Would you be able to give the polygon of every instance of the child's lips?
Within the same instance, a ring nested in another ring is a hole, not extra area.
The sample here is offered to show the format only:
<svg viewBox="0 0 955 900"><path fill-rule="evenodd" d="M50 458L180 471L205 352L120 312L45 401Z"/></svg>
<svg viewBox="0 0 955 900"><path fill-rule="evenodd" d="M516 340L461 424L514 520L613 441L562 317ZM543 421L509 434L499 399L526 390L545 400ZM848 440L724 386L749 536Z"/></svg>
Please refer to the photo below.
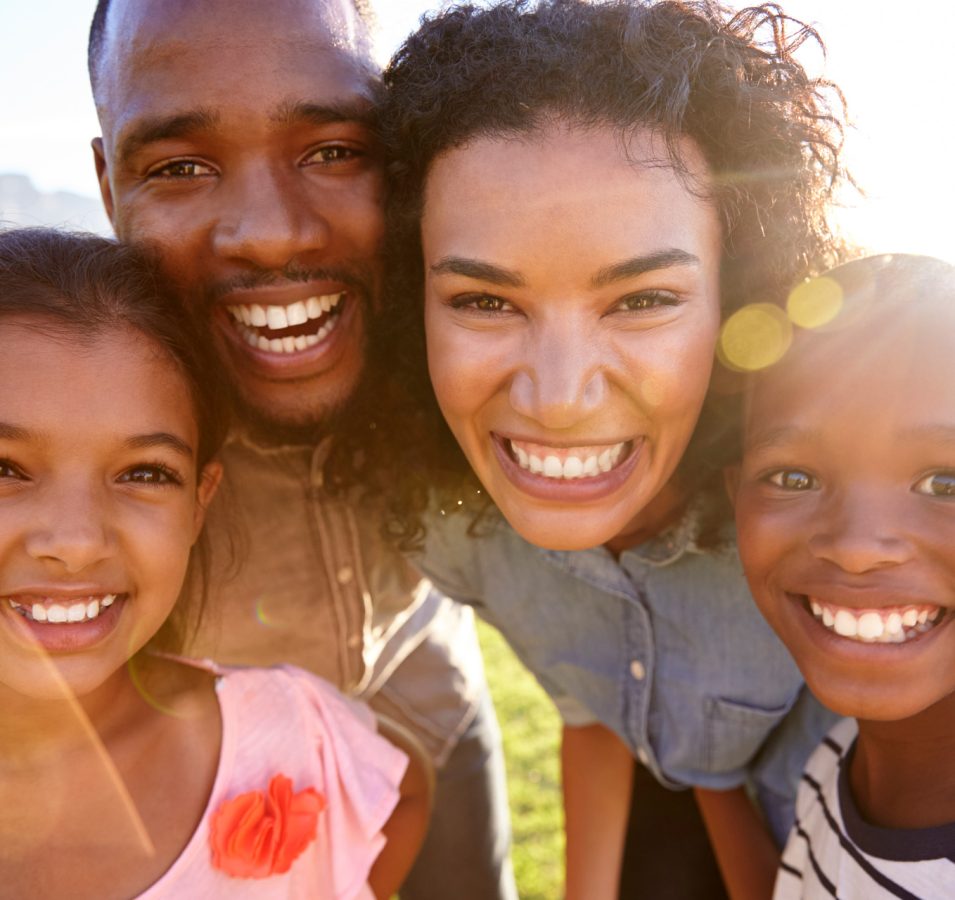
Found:
<svg viewBox="0 0 955 900"><path fill-rule="evenodd" d="M42 648L48 652L79 652L93 647L115 628L128 597L128 593L108 591L97 591L88 593L70 592L66 595L29 592L20 592L0 597L0 601L9 609L12 616L11 623L19 637L30 646Z"/></svg>
<svg viewBox="0 0 955 900"><path fill-rule="evenodd" d="M115 593L99 593L67 598L41 596L17 595L5 598L12 609L31 622L57 624L74 624L94 620L114 603L119 595Z"/></svg>

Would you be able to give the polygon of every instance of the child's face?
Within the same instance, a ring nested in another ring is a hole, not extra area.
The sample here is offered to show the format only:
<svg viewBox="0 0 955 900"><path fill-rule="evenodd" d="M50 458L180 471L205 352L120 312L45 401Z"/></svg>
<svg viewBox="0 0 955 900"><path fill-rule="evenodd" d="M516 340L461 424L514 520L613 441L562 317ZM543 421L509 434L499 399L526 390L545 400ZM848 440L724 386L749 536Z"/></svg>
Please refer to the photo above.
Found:
<svg viewBox="0 0 955 900"><path fill-rule="evenodd" d="M840 332L802 336L782 363L757 378L748 403L743 460L736 499L740 551L752 591L763 614L791 651L812 690L824 704L841 713L867 719L896 720L917 714L955 690L955 448L955 309L920 299L905 307L895 304Z"/></svg>
<svg viewBox="0 0 955 900"><path fill-rule="evenodd" d="M117 331L84 344L72 333L56 338L43 334L44 321L8 317L0 329L0 555L0 683L30 697L59 697L63 691L54 684L48 660L52 660L69 689L81 696L99 686L157 631L177 601L191 549L201 527L202 511L214 488L212 472L197 485L196 454L198 431L186 382L157 346L135 331Z"/></svg>

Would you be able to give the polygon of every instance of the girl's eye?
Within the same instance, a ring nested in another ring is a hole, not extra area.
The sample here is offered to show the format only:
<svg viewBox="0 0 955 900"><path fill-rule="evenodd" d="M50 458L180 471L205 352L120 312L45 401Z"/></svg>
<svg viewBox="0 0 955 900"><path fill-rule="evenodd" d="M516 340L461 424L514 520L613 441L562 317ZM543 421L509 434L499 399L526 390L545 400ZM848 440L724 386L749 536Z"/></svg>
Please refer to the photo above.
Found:
<svg viewBox="0 0 955 900"><path fill-rule="evenodd" d="M485 294L468 294L454 298L451 303L452 308L470 310L481 313L494 313L509 312L513 310L513 306L507 301L497 296Z"/></svg>
<svg viewBox="0 0 955 900"><path fill-rule="evenodd" d="M626 296L619 301L616 309L626 312L636 312L668 306L677 306L681 302L677 296L669 292L652 290L654 291L644 291Z"/></svg>
<svg viewBox="0 0 955 900"><path fill-rule="evenodd" d="M937 497L955 497L955 471L935 472L923 478L914 485L913 490L919 493Z"/></svg>
<svg viewBox="0 0 955 900"><path fill-rule="evenodd" d="M161 464L145 464L135 466L125 471L118 479L120 483L127 483L147 485L182 485L182 478L173 469Z"/></svg>
<svg viewBox="0 0 955 900"><path fill-rule="evenodd" d="M214 169L209 165L193 160L186 159L173 161L151 171L148 176L154 178L183 179L212 176L216 174Z"/></svg>
<svg viewBox="0 0 955 900"><path fill-rule="evenodd" d="M26 477L20 468L10 461L6 459L0 459L0 479L11 479L22 480Z"/></svg>
<svg viewBox="0 0 955 900"><path fill-rule="evenodd" d="M784 490L801 492L814 489L817 485L815 478L807 473L800 470L779 470L767 476L768 482Z"/></svg>

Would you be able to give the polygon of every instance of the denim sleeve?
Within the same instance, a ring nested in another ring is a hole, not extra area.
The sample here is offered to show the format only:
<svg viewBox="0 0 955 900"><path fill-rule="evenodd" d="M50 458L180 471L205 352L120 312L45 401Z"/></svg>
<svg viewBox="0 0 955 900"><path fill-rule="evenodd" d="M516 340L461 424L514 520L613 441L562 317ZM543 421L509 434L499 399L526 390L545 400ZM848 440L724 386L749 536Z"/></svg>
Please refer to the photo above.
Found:
<svg viewBox="0 0 955 900"><path fill-rule="evenodd" d="M808 757L840 717L820 704L808 688L804 686L795 704L771 734L749 769L750 786L757 799L778 846L782 847L795 818L794 809L797 788Z"/></svg>
<svg viewBox="0 0 955 900"><path fill-rule="evenodd" d="M455 601L481 609L482 586L476 572L476 549L473 544L474 539L467 532L467 517L463 513L444 517L434 510L427 515L425 523L426 535L423 550L410 556L412 561L432 582L437 589Z"/></svg>

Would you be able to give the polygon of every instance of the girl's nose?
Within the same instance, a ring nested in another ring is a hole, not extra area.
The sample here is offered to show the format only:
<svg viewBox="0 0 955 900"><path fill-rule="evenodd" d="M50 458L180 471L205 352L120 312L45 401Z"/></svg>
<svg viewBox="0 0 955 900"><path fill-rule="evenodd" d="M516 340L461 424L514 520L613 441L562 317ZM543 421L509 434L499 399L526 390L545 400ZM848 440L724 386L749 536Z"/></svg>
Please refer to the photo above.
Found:
<svg viewBox="0 0 955 900"><path fill-rule="evenodd" d="M33 525L26 538L26 551L32 558L56 564L69 574L77 574L110 556L112 552L112 542L103 505L91 490L73 489L47 492Z"/></svg>

